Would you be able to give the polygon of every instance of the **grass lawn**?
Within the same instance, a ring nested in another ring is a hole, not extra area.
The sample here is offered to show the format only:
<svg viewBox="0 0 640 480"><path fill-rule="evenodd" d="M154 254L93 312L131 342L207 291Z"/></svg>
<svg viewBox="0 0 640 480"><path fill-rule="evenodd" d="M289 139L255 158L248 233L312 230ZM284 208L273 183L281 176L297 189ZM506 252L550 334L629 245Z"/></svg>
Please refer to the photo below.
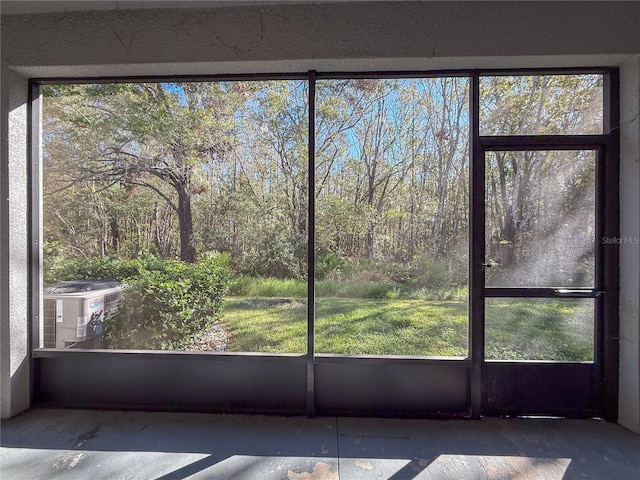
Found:
<svg viewBox="0 0 640 480"><path fill-rule="evenodd" d="M406 299L374 299L321 297L316 300L316 352L321 353L380 355L467 356L468 336L467 303L459 301L437 301ZM592 304L582 301L489 299L487 306L487 358L497 359L592 360L593 320ZM304 298L277 299L264 297L228 297L221 322L231 335L229 351L275 353L302 353L306 352L307 310Z"/></svg>
<svg viewBox="0 0 640 480"><path fill-rule="evenodd" d="M467 356L467 326L466 303L449 301L429 302L422 300L395 299L397 300L323 297L316 300L316 351L320 353L392 355ZM307 308L303 300L299 299L281 303L271 298L249 298L229 297L221 321L233 337L229 348L234 351L249 351L291 353L302 353L306 352Z"/></svg>
<svg viewBox="0 0 640 480"><path fill-rule="evenodd" d="M487 358L503 360L547 360L570 361L592 361L594 357L594 302L590 299L545 299L491 298L486 300L485 317L486 332L485 337Z"/></svg>

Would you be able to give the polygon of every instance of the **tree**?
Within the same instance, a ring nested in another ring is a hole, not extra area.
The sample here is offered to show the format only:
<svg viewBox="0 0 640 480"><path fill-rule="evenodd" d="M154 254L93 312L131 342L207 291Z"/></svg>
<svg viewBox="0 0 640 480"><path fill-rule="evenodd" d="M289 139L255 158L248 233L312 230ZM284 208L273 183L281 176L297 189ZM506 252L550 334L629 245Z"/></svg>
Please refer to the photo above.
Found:
<svg viewBox="0 0 640 480"><path fill-rule="evenodd" d="M591 158L579 153L563 154L547 151L524 151L520 152L490 152L486 157L487 221L487 255L500 263L504 271L517 275L525 263L542 251L534 244L558 231L559 218L568 223L576 213L576 205L555 199L583 199L578 210L585 219L590 218L588 212L590 201L586 192L593 187L593 163ZM553 76L487 77L483 81L481 96L481 123L484 133L495 135L542 135L602 133L602 75L557 75ZM553 242L547 241L546 245L551 248ZM560 264L562 255L555 259ZM565 252L565 257L573 252Z"/></svg>
<svg viewBox="0 0 640 480"><path fill-rule="evenodd" d="M353 80L324 81L318 85L318 170L316 174L319 205L331 205L328 215L337 217L327 220L319 213L319 230L333 232L341 238L360 238L361 248L355 248L323 236L320 240L331 245L328 250L338 251L348 256L358 255L404 262L413 260L416 255L440 259L447 257L450 246L459 243L459 237L466 237L467 220L468 138L468 83L466 79L441 78L433 79ZM363 220L367 223L365 237L361 229ZM345 215L353 210L354 216ZM355 210L348 205L359 206Z"/></svg>
<svg viewBox="0 0 640 480"><path fill-rule="evenodd" d="M203 186L197 182L195 172L206 162L222 158L230 148L229 130L233 122L235 91L225 83L205 83L173 83L78 85L48 87L45 94L56 99L56 108L50 110L62 124L63 135L59 139L67 144L65 163L71 163L76 174L75 182L89 179L104 186L119 185L125 189L140 186L151 190L176 212L179 225L180 259L195 263L197 255L193 223L192 198L202 191ZM117 232L115 223L112 231Z"/></svg>

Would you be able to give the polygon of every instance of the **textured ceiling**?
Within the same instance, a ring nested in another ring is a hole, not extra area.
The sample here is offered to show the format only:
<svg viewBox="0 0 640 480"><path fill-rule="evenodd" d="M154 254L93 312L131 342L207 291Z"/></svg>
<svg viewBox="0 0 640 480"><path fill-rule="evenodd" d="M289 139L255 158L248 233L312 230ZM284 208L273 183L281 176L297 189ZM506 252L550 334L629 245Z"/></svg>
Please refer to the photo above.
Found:
<svg viewBox="0 0 640 480"><path fill-rule="evenodd" d="M0 0L0 14L24 14L71 11L103 10L158 8L208 8L251 5L278 4L313 3L338 2L347 0L322 0L322 2L311 0L230 0L223 1L213 0L208 1L200 0L164 0L113 1L97 0L92 1L72 0L63 1L15 0Z"/></svg>

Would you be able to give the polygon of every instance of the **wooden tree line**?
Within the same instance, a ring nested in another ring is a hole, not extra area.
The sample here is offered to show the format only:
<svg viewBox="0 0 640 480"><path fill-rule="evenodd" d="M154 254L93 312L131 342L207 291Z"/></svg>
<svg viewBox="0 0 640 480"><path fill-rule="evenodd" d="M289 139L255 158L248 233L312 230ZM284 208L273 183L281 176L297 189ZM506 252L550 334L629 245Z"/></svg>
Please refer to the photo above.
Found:
<svg viewBox="0 0 640 480"><path fill-rule="evenodd" d="M286 277L305 277L308 203L308 84L303 80L272 81L69 85L46 86L43 115L45 238L50 254L65 258L117 255L131 257L147 252L197 262L198 252L213 250L229 252L239 272ZM464 77L414 79L366 79L320 80L317 85L315 198L317 254L405 263L419 260L440 263L452 273L466 273L469 212L469 81ZM485 134L594 133L602 122L601 76L570 75L535 77L485 77L482 83L482 127ZM572 199L588 188L588 172L572 165L586 160L567 156L556 169L545 167L545 155L528 153L518 159L512 154L497 154L487 164L488 254L506 264L527 255L527 234L541 217L545 179L558 177L558 167L580 172L566 177L565 197ZM554 205L563 212L576 205Z"/></svg>

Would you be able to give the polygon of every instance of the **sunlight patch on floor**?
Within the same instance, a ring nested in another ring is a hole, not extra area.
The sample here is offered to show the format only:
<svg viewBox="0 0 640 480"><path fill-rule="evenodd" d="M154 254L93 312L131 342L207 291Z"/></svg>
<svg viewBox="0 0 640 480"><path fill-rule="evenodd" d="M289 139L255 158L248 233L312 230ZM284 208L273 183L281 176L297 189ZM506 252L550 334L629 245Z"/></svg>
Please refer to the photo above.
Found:
<svg viewBox="0 0 640 480"><path fill-rule="evenodd" d="M447 472L449 475L455 472L459 474L461 479L467 477L473 472L477 473L479 468L485 471L487 480L508 478L512 480L532 480L543 478L550 480L562 480L571 462L571 458L541 458L518 456L457 455L444 454L439 456L424 469L424 475L416 478L437 478L438 474Z"/></svg>

